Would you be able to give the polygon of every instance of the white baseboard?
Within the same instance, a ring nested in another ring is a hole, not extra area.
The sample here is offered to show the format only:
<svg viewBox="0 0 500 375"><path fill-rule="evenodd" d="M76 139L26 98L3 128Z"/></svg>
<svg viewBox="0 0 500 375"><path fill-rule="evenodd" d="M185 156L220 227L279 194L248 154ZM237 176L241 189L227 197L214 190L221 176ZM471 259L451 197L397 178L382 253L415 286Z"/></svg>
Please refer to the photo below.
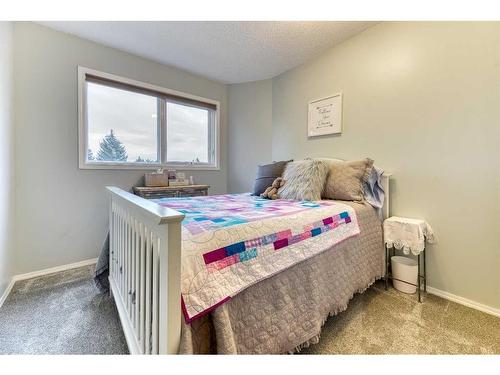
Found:
<svg viewBox="0 0 500 375"><path fill-rule="evenodd" d="M473 301L460 296L431 287L427 285L427 292L448 300L452 301L465 306L478 310L497 317L500 317L500 309L495 308Z"/></svg>
<svg viewBox="0 0 500 375"><path fill-rule="evenodd" d="M74 263L63 265L41 270L23 274L15 275L12 277L6 289L0 298L0 308L7 298L11 291L16 281L24 280L47 275L59 272L77 268L86 266L96 264L97 258L90 259Z"/></svg>
<svg viewBox="0 0 500 375"><path fill-rule="evenodd" d="M7 298L11 291L13 287L15 282L14 278L11 278L11 279L5 290L0 298L0 309Z"/></svg>
<svg viewBox="0 0 500 375"><path fill-rule="evenodd" d="M90 259L74 263L58 266L50 268L32 272L13 276L14 281L18 281L47 275L76 268L83 267L89 265L95 264L97 262L97 258Z"/></svg>

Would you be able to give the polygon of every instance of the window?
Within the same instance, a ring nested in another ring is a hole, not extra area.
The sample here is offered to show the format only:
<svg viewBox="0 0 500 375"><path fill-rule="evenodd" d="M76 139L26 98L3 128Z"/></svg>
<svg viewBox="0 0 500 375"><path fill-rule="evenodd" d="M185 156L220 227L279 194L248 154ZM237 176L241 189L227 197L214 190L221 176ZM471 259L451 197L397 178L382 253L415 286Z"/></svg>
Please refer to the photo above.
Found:
<svg viewBox="0 0 500 375"><path fill-rule="evenodd" d="M218 169L218 102L182 93L79 67L79 150L80 168L102 168L135 169L169 167L187 169Z"/></svg>

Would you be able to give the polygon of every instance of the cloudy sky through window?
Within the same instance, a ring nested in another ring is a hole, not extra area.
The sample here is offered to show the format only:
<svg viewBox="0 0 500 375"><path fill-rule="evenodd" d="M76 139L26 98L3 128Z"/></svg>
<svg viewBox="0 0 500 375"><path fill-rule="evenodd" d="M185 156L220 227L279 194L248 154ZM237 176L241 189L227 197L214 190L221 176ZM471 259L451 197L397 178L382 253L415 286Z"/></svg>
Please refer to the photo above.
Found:
<svg viewBox="0 0 500 375"><path fill-rule="evenodd" d="M208 162L208 110L171 103L167 103L167 160L172 161L191 161Z"/></svg>
<svg viewBox="0 0 500 375"><path fill-rule="evenodd" d="M157 142L158 122L158 98L151 96L87 82L88 137L88 145L95 157L98 153L100 141L113 129L115 135L126 148L129 163L135 161L139 156L143 159L158 160ZM197 159L201 162L208 162L208 118L209 114L207 110L174 103L167 103L167 156L169 161L192 161Z"/></svg>

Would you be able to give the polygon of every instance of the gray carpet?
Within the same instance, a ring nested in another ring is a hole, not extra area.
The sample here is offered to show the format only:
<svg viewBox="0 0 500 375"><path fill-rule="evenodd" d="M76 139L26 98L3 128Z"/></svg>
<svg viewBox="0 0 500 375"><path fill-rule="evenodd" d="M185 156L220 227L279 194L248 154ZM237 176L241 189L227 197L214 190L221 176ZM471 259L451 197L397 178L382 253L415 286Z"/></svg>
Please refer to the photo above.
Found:
<svg viewBox="0 0 500 375"><path fill-rule="evenodd" d="M500 319L429 294L422 305L417 302L415 296L405 295L392 289L385 291L381 283L377 283L363 294L354 297L346 311L328 320L323 328L320 342L303 350L303 354L464 354L473 353L482 354L493 353L500 354ZM85 267L48 276L18 282L0 311L0 354L127 354L127 347L114 303L108 294L100 294L94 285L91 276L93 267Z"/></svg>
<svg viewBox="0 0 500 375"><path fill-rule="evenodd" d="M94 285L92 279L93 265L50 275L17 282L8 298L0 309L0 354L126 354L128 351L115 306L109 294L101 294Z"/></svg>
<svg viewBox="0 0 500 375"><path fill-rule="evenodd" d="M415 295L410 295L399 292L392 288L385 292L384 283L379 281L364 293L356 296L351 301L346 311L334 317L329 318L323 328L319 343L302 351L308 354L500 354L500 318L461 305L430 294L426 296L423 303L418 303Z"/></svg>

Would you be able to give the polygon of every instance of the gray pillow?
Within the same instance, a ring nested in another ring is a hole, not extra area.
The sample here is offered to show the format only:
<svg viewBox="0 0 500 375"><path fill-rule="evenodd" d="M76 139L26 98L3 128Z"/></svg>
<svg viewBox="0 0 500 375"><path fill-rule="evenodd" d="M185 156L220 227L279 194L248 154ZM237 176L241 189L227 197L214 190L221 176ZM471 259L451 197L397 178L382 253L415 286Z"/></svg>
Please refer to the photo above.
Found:
<svg viewBox="0 0 500 375"><path fill-rule="evenodd" d="M264 192L267 187L271 186L273 182L276 178L281 177L284 169L289 161L279 161L264 165L259 165L258 168L256 179L255 178L252 194L258 196Z"/></svg>
<svg viewBox="0 0 500 375"><path fill-rule="evenodd" d="M368 158L358 161L351 161L347 162L339 161L333 161L329 163L329 171L323 193L323 197L329 199L352 201L364 201L364 184L368 179L373 167L373 160Z"/></svg>
<svg viewBox="0 0 500 375"><path fill-rule="evenodd" d="M288 163L282 176L285 182L284 186L278 190L279 197L283 199L306 200L313 201L321 199L321 195L328 172L328 165L322 161L307 159Z"/></svg>

